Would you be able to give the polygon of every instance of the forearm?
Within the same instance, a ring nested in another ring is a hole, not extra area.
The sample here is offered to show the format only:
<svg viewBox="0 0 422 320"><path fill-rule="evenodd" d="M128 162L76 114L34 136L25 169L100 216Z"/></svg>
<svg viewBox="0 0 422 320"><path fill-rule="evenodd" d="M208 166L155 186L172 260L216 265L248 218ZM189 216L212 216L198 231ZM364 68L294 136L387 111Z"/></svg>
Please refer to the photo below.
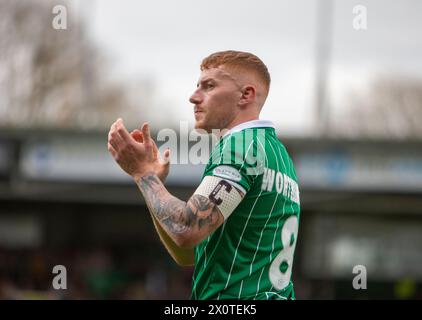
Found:
<svg viewBox="0 0 422 320"><path fill-rule="evenodd" d="M155 173L150 173L134 179L137 184L145 199L147 205L151 213L167 234L178 247L191 248L208 236L214 231L223 223L224 219L216 205L206 197L198 194L194 194L187 203L178 199L170 194L166 189Z"/></svg>
<svg viewBox="0 0 422 320"><path fill-rule="evenodd" d="M151 216L153 223L161 241L173 259L178 265L183 266L192 266L194 263L194 250L191 248L180 248L169 236L152 213Z"/></svg>
<svg viewBox="0 0 422 320"><path fill-rule="evenodd" d="M140 190L143 195L150 212L171 239L178 245L182 245L185 239L189 237L190 229L190 222L193 214L186 202L180 200L169 193L155 173L147 174L140 178L135 180Z"/></svg>

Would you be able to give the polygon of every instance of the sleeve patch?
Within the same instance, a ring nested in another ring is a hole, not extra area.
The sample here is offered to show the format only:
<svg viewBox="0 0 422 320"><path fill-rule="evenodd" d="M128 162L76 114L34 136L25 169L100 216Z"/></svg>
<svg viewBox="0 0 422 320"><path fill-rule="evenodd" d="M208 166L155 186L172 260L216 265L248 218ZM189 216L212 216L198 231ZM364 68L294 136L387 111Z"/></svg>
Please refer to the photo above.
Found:
<svg viewBox="0 0 422 320"><path fill-rule="evenodd" d="M226 178L235 181L241 181L241 177L242 179L240 172L235 168L230 166L222 165L215 168L214 167L213 174L215 176L219 176L217 177Z"/></svg>

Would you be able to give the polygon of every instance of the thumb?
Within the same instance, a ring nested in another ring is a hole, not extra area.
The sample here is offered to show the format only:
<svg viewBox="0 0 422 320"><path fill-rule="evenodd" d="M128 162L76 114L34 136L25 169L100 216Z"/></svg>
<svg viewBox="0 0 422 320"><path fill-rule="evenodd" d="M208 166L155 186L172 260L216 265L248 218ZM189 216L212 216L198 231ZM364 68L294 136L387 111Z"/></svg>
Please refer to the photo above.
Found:
<svg viewBox="0 0 422 320"><path fill-rule="evenodd" d="M168 148L164 151L163 156L163 160L164 164L169 165L170 163L170 155L171 153L169 148Z"/></svg>

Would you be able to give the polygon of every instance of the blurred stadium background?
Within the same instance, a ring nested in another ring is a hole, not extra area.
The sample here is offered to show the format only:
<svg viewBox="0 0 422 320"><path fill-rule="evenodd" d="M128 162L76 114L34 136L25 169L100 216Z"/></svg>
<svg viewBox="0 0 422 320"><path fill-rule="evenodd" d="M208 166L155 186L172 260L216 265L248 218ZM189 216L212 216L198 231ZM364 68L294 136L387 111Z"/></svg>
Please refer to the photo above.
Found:
<svg viewBox="0 0 422 320"><path fill-rule="evenodd" d="M154 230L142 198L133 183L116 165L106 150L107 129L117 117L122 117L131 130L147 119L155 131L153 137L163 128L179 129L179 121L193 119L187 98L195 86L201 58L216 50L235 49L254 52L267 63L273 78L272 90L262 117L273 120L295 163L300 183L302 208L299 238L293 271L297 299L422 299L422 58L422 4L419 0L390 1L251 1L246 5L240 1L214 1L212 6L188 0L167 5L129 1L71 1L0 0L0 299L185 299L189 297L192 269L178 267L167 254ZM173 164L168 182L170 193L187 200L199 181L203 165ZM366 265L368 279L367 290L353 290L354 265ZM56 264L67 267L67 290L54 290L52 269ZM67 30L54 30L52 7L63 4L67 9ZM353 7L361 4L367 11L367 30L355 30Z"/></svg>

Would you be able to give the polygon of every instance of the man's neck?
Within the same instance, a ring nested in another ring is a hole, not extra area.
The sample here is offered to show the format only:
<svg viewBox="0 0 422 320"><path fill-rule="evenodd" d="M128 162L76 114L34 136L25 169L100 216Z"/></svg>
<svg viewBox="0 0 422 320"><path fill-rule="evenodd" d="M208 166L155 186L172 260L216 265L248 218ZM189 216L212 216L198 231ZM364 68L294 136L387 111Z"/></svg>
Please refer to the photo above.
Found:
<svg viewBox="0 0 422 320"><path fill-rule="evenodd" d="M255 120L259 120L259 115L254 115L256 116L245 117L237 118L232 121L227 127L220 130L218 130L218 133L214 133L216 136L218 140L225 136L231 129L241 124L246 122Z"/></svg>
<svg viewBox="0 0 422 320"><path fill-rule="evenodd" d="M230 130L234 127L242 123L254 120L259 120L259 115L253 115L255 116L243 117L234 119L227 127L228 128L223 128L226 129Z"/></svg>

